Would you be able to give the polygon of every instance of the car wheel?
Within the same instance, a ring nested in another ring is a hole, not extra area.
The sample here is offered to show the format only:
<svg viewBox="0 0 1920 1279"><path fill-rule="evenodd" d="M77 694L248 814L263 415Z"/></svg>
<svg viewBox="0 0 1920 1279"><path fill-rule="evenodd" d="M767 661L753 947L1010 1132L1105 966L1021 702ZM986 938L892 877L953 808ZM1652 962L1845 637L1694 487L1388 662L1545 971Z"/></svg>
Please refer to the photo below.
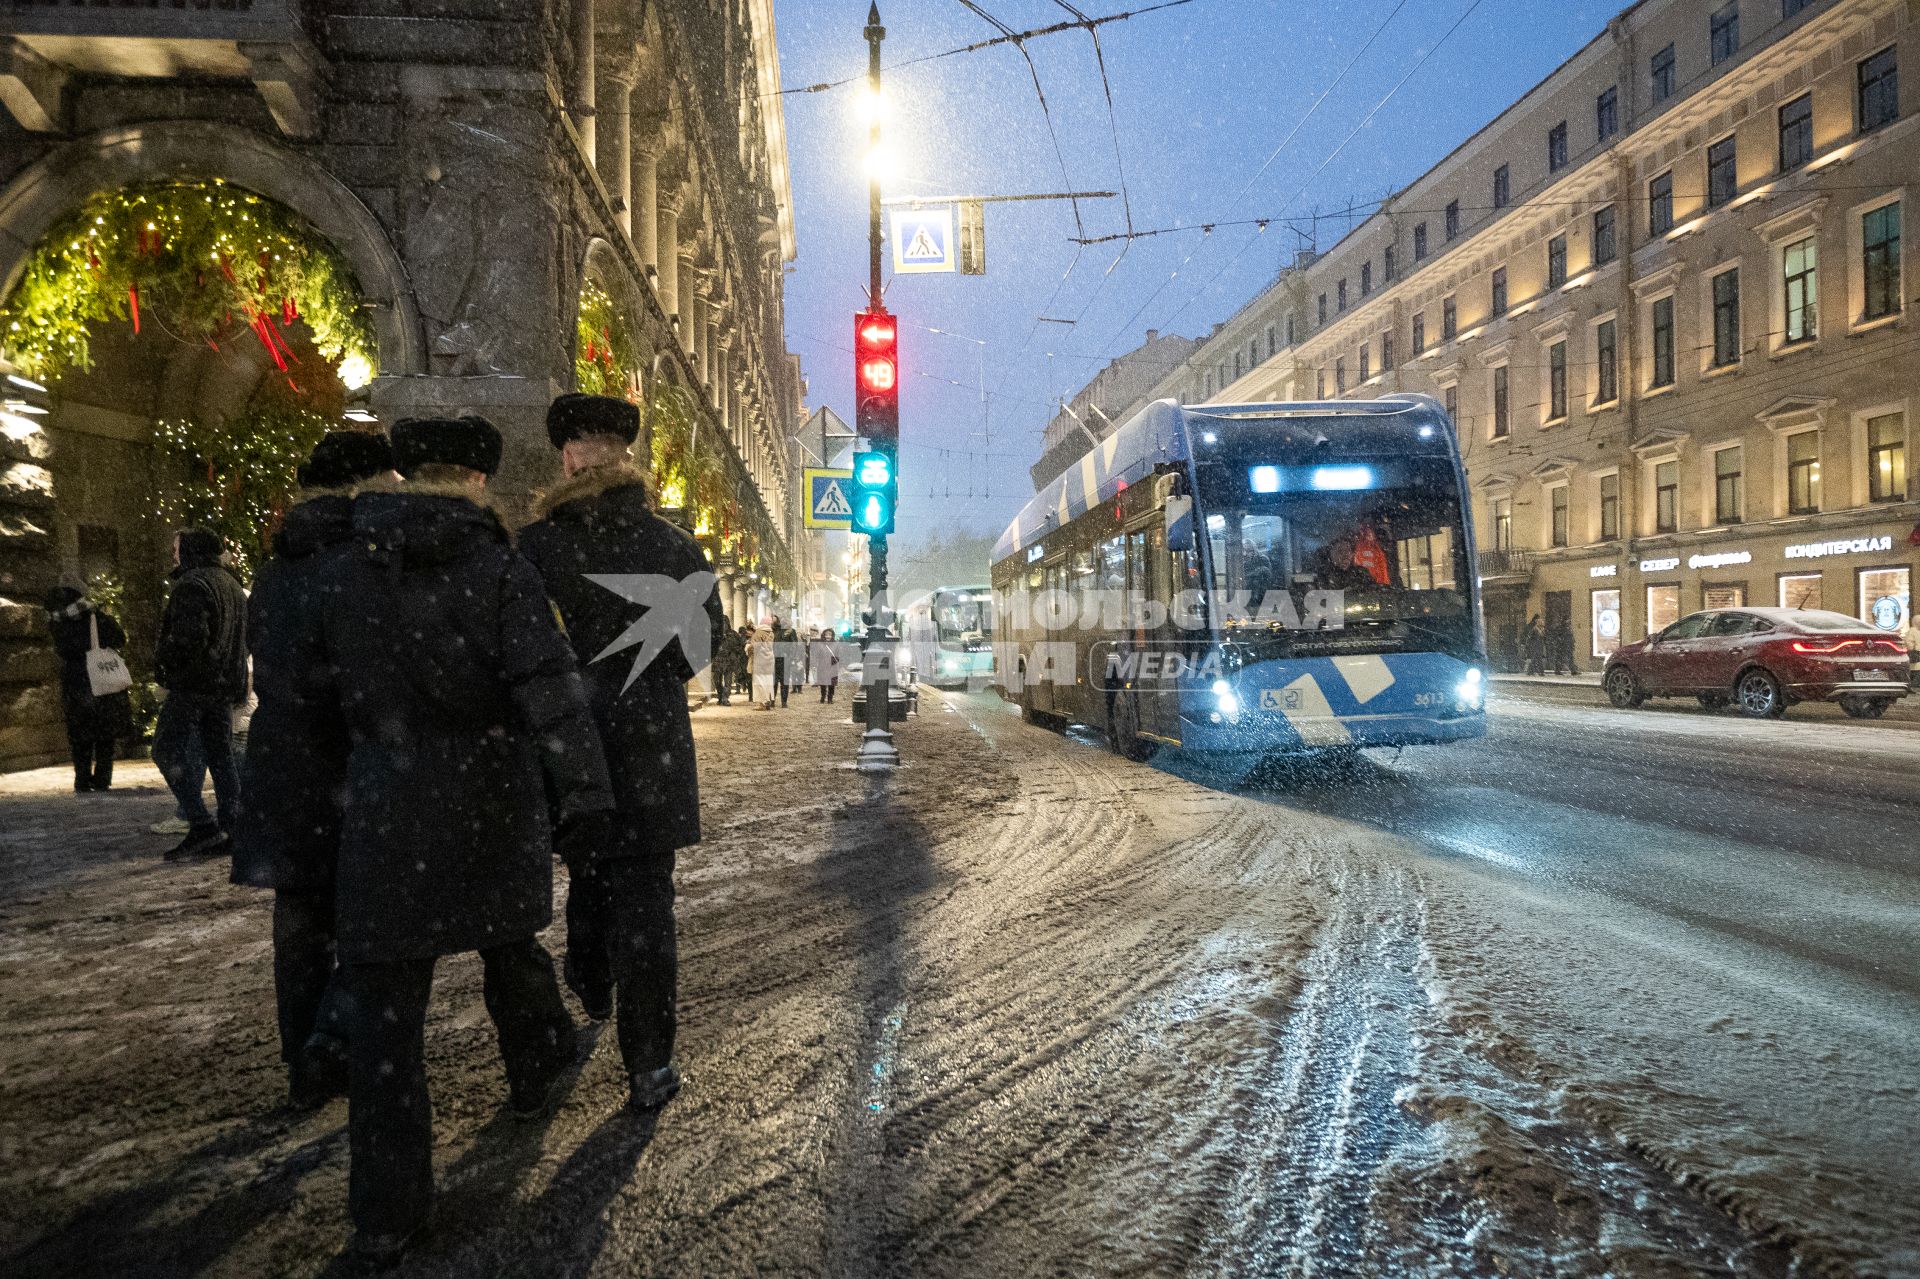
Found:
<svg viewBox="0 0 1920 1279"><path fill-rule="evenodd" d="M1844 713L1850 717L1861 719L1878 719L1883 716L1892 699L1850 696L1839 699L1840 705Z"/></svg>
<svg viewBox="0 0 1920 1279"><path fill-rule="evenodd" d="M1754 668L1743 674L1738 681L1736 692L1741 713L1751 718L1777 718L1784 714L1786 706L1785 696L1777 679L1764 669Z"/></svg>
<svg viewBox="0 0 1920 1279"><path fill-rule="evenodd" d="M1731 700L1730 695L1723 693L1706 693L1698 695L1699 704L1704 708L1711 711L1720 710L1728 706Z"/></svg>
<svg viewBox="0 0 1920 1279"><path fill-rule="evenodd" d="M1623 665L1618 665L1607 672L1604 681L1604 689L1611 705L1621 709L1638 707L1644 702L1646 695L1630 668Z"/></svg>

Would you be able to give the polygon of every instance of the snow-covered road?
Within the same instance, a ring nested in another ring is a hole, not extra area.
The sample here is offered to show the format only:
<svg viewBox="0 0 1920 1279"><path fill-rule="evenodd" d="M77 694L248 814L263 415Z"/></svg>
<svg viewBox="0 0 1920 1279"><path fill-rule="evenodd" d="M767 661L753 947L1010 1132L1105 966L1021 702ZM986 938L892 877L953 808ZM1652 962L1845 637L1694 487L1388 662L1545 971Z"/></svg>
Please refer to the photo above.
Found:
<svg viewBox="0 0 1920 1279"><path fill-rule="evenodd" d="M412 1274L656 1274L1727 1275L1919 1273L1920 883L1912 850L1919 734L1609 710L1503 698L1485 742L1230 785L1174 761L1129 765L1089 736L1032 729L991 696L931 696L900 737L911 766L881 785L845 769L855 734L823 708L704 710L697 718L710 840L682 859L682 1051L690 1085L654 1126L626 1119L614 1046L602 1042L549 1128L532 1132L496 1117L504 1089L471 961L444 962L429 1030L443 1200L437 1225ZM345 1237L343 1109L295 1120L271 1113L278 1089L263 902L222 882L222 867L160 865L157 840L127 833L164 810L160 797L87 801L0 790L0 1249L8 1273L324 1274Z"/></svg>

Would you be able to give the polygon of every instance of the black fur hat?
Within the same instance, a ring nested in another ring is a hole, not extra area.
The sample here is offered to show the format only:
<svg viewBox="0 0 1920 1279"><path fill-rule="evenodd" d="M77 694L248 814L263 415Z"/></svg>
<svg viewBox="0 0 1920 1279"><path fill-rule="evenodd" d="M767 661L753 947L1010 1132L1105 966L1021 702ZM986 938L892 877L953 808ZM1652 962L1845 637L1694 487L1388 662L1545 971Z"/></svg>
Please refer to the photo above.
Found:
<svg viewBox="0 0 1920 1279"><path fill-rule="evenodd" d="M421 465L438 464L459 466L491 476L496 472L502 459L503 443L499 430L483 417L469 415L458 418L414 418L400 420L391 429L392 466L406 477Z"/></svg>
<svg viewBox="0 0 1920 1279"><path fill-rule="evenodd" d="M630 446L637 438L641 427L638 407L621 398L569 392L553 400L547 414L547 428L552 446L558 450L571 440L598 435L615 436Z"/></svg>
<svg viewBox="0 0 1920 1279"><path fill-rule="evenodd" d="M316 446L307 462L299 468L298 479L301 486L307 488L340 488L359 483L393 468L393 454L385 437L371 432L348 430L329 431Z"/></svg>

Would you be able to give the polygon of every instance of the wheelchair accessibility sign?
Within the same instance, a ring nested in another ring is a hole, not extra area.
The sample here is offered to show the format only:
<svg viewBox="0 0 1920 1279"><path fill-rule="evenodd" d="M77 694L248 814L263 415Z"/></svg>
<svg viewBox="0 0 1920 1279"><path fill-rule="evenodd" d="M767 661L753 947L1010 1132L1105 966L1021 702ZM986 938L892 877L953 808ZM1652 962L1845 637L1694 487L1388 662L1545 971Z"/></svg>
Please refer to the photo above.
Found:
<svg viewBox="0 0 1920 1279"><path fill-rule="evenodd" d="M808 499L803 518L804 528L847 532L851 525L851 471L845 469L807 468L804 472L805 490Z"/></svg>
<svg viewBox="0 0 1920 1279"><path fill-rule="evenodd" d="M1260 693L1260 709L1270 711L1296 711L1302 709L1303 702L1302 691L1298 688L1263 688Z"/></svg>

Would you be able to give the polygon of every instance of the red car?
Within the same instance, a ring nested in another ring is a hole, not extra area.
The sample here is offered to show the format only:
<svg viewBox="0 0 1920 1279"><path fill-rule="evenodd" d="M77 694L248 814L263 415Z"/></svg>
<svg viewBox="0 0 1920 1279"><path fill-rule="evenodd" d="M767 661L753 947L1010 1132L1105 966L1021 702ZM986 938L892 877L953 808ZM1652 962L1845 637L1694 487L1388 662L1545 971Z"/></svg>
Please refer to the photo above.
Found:
<svg viewBox="0 0 1920 1279"><path fill-rule="evenodd" d="M1780 716L1790 704L1801 701L1837 701L1851 718L1879 718L1893 701L1908 694L1908 653L1900 641L1858 619L1822 610L1771 608L1711 609L1686 616L1652 637L1619 648L1606 663L1602 684L1613 707L1636 707L1649 697L1693 695L1710 710L1735 702L1743 714L1760 719Z"/></svg>

